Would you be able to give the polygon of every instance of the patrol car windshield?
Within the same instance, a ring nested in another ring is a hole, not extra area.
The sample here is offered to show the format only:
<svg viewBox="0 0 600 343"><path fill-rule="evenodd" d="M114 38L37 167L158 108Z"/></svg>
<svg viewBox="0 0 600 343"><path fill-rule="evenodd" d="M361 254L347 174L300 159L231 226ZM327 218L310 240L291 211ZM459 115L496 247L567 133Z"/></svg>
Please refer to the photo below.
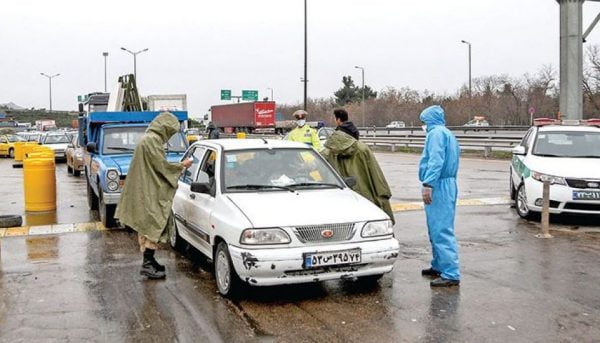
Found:
<svg viewBox="0 0 600 343"><path fill-rule="evenodd" d="M143 126L137 126L135 127L124 127L104 128L104 138L102 150L103 154L132 154L137 144L142 138L147 128ZM185 151L187 147L180 133L177 133L171 137L167 144L164 145L165 152L174 152L181 153Z"/></svg>
<svg viewBox="0 0 600 343"><path fill-rule="evenodd" d="M293 191L300 189L343 188L344 186L331 169L315 151L311 149L266 149L262 150L247 150L226 152L224 156L224 177L223 184L225 192L240 192L249 191L253 192L274 191Z"/></svg>
<svg viewBox="0 0 600 343"><path fill-rule="evenodd" d="M65 144L70 142L69 137L66 135L47 135L42 138L41 144Z"/></svg>
<svg viewBox="0 0 600 343"><path fill-rule="evenodd" d="M533 151L534 155L546 157L559 157L582 158L600 158L600 132L570 131L543 131L538 133L535 145Z"/></svg>

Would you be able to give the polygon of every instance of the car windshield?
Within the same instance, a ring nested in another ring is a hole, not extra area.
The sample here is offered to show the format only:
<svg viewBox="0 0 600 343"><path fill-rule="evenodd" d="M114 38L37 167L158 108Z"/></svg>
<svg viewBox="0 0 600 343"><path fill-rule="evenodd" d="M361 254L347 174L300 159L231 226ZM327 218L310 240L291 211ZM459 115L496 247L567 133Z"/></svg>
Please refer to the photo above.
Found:
<svg viewBox="0 0 600 343"><path fill-rule="evenodd" d="M533 152L534 155L550 157L595 158L600 158L600 132L570 131L543 131L538 133Z"/></svg>
<svg viewBox="0 0 600 343"><path fill-rule="evenodd" d="M133 153L137 144L142 138L147 128L144 126L134 126L130 127L117 127L104 129L104 138L102 150L102 154L122 154ZM168 142L164 147L165 151L172 152L184 152L187 147L182 137L179 133L172 136Z"/></svg>
<svg viewBox="0 0 600 343"><path fill-rule="evenodd" d="M344 187L332 170L313 149L262 149L260 150L247 150L226 152L224 156L224 177L223 184L225 192L238 191L286 191L300 189L340 188Z"/></svg>
<svg viewBox="0 0 600 343"><path fill-rule="evenodd" d="M21 142L26 141L25 139L19 136L13 135L9 136L7 136L8 141L11 143L17 142Z"/></svg>
<svg viewBox="0 0 600 343"><path fill-rule="evenodd" d="M47 135L43 137L42 144L62 144L69 143L70 141L68 136L64 135Z"/></svg>

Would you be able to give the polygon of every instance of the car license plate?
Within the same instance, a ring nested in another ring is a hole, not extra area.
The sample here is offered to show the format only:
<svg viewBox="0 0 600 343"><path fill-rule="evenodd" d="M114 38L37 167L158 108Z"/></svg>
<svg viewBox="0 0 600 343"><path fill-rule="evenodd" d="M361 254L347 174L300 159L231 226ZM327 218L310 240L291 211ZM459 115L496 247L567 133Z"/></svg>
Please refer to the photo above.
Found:
<svg viewBox="0 0 600 343"><path fill-rule="evenodd" d="M304 268L313 268L325 266L340 265L352 264L361 262L361 249L351 249L353 250L335 251L328 252L310 253L304 253Z"/></svg>
<svg viewBox="0 0 600 343"><path fill-rule="evenodd" d="M600 200L600 191L573 191L573 200Z"/></svg>

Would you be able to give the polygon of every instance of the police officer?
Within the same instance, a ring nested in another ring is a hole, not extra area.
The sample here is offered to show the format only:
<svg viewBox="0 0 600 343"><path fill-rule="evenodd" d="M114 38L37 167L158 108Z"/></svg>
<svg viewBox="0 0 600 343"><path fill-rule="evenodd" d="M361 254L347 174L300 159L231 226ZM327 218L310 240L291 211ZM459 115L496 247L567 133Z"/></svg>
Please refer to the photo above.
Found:
<svg viewBox="0 0 600 343"><path fill-rule="evenodd" d="M306 122L306 118L307 112L303 110L297 110L293 115L296 120L297 127L291 131L288 137L288 140L298 142L304 143L311 146L318 151L320 148L320 141L318 137L316 129L310 127Z"/></svg>

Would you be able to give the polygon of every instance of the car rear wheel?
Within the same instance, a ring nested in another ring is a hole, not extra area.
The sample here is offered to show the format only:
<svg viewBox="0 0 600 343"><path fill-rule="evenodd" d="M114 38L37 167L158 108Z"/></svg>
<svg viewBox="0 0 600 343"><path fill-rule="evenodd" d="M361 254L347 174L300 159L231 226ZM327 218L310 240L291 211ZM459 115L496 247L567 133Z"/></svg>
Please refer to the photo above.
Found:
<svg viewBox="0 0 600 343"><path fill-rule="evenodd" d="M522 218L526 219L530 219L532 218L532 214L527 204L527 198L525 186L522 182L519 186L515 199L515 207L518 215Z"/></svg>
<svg viewBox="0 0 600 343"><path fill-rule="evenodd" d="M226 242L220 242L215 253L214 261L215 277L219 293L227 297L234 298L239 296L243 285L233 266Z"/></svg>

